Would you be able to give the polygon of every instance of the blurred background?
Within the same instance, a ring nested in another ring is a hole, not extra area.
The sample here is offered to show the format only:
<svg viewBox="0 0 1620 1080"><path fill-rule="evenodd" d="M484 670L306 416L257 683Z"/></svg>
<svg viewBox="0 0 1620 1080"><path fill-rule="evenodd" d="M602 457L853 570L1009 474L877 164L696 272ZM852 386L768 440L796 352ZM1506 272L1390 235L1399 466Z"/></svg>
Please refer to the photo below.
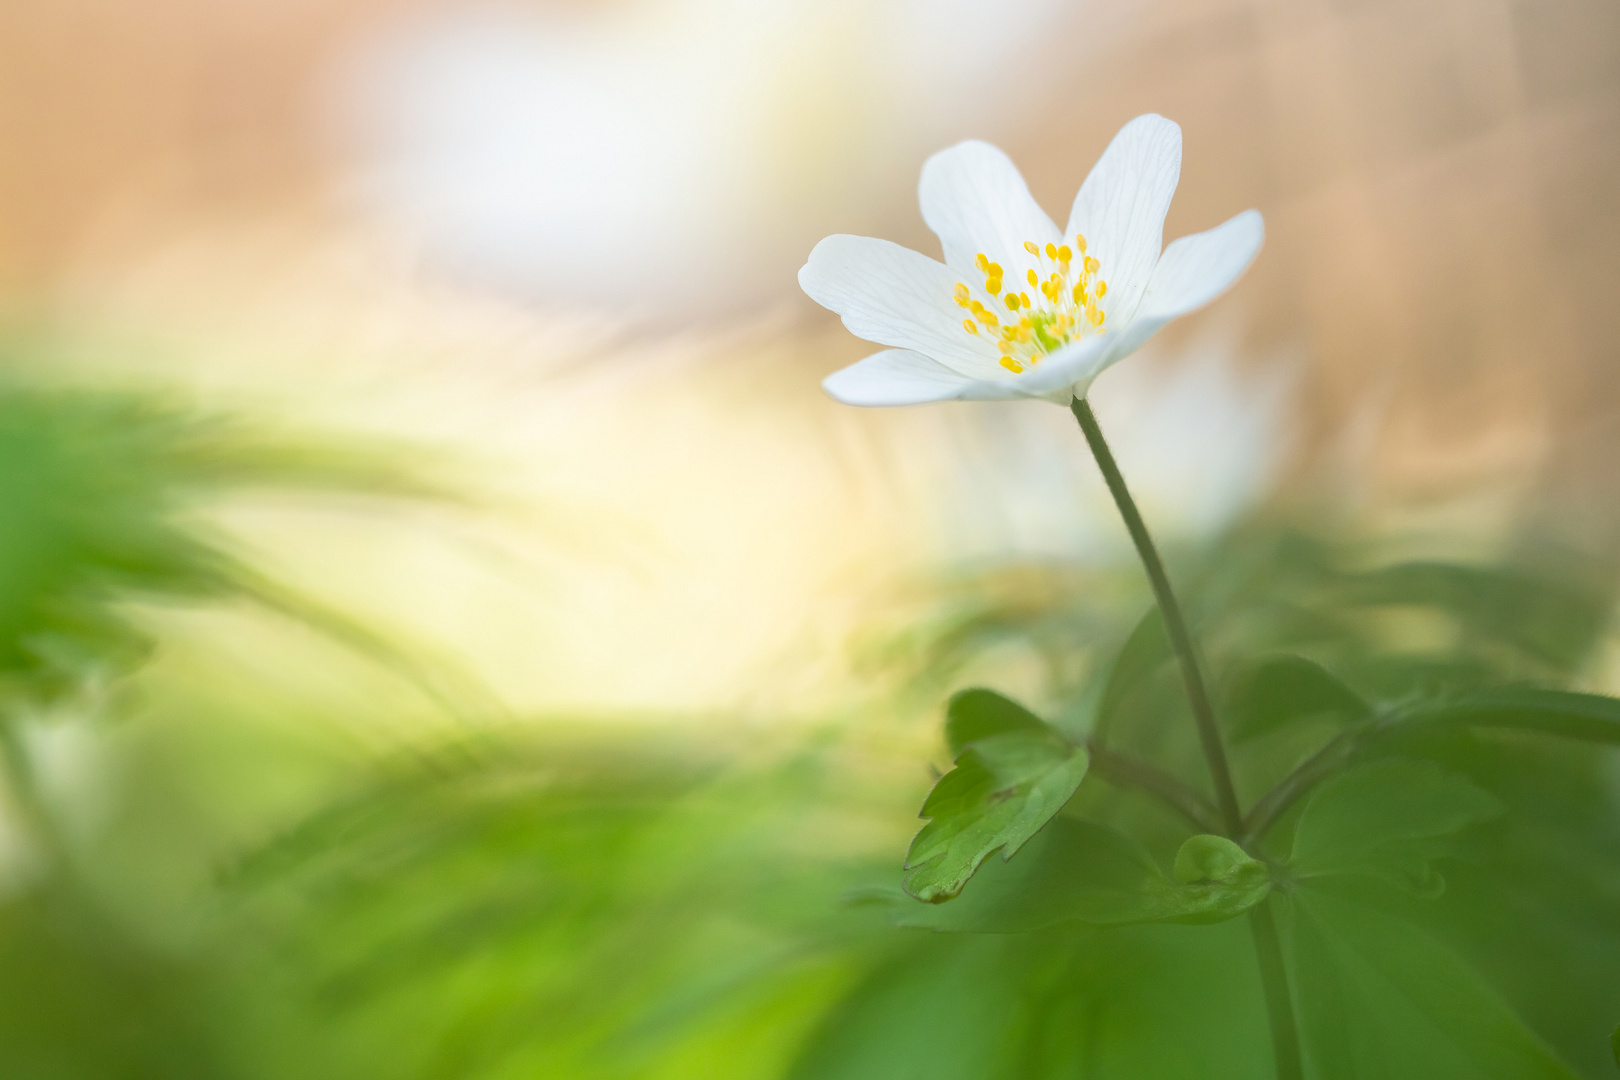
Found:
<svg viewBox="0 0 1620 1080"><path fill-rule="evenodd" d="M825 399L818 380L871 350L800 293L793 275L819 237L853 231L937 252L915 206L921 162L951 141L984 137L1010 152L1046 209L1060 213L1117 128L1151 110L1182 124L1186 156L1166 239L1260 208L1268 247L1233 293L1101 380L1092 396L1151 525L1185 568L1256 520L1307 519L1361 545L1350 560L1441 557L1557 566L1588 630L1558 663L1580 687L1620 690L1608 599L1620 565L1620 258L1620 9L1605 0L1135 0L1123 4L954 0L274 0L0 0L0 623L9 811L0 830L0 1059L14 1076L773 1076L861 972L871 926L829 928L843 890L899 862L929 777L942 694L979 676L1048 710L1081 709L1082 682L1146 606L1123 531L1066 412L1025 403L858 412ZM1053 596L1095 608L1064 665L1041 651ZM965 648L952 620L987 609L1017 631ZM790 866L758 870L777 819L793 821ZM775 981L740 1005L725 995L764 971Z"/></svg>

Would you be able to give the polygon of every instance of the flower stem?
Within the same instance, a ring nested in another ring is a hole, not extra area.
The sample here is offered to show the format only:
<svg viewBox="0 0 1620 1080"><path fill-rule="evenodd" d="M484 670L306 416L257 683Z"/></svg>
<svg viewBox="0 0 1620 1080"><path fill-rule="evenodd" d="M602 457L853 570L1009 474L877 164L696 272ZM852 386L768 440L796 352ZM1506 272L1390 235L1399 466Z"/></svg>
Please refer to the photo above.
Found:
<svg viewBox="0 0 1620 1080"><path fill-rule="evenodd" d="M1214 781L1216 800L1227 835L1235 839L1243 833L1243 820L1211 700L1197 660L1190 633L1155 546L1087 401L1077 397L1070 404L1132 539L1148 577L1171 644L1179 662L1185 688L1196 723L1203 753Z"/></svg>
<svg viewBox="0 0 1620 1080"><path fill-rule="evenodd" d="M1289 983L1273 911L1274 896L1269 896L1249 910L1248 914L1269 1018L1277 1080L1304 1080L1300 1047Z"/></svg>
<svg viewBox="0 0 1620 1080"><path fill-rule="evenodd" d="M1226 836L1236 840L1244 835L1244 822L1212 704L1187 624L1154 544L1087 400L1076 397L1070 405L1116 504L1146 572L1178 662L1203 751L1214 782L1217 804ZM1270 1025L1278 1080L1303 1080L1302 1065L1291 994L1270 898L1248 912Z"/></svg>

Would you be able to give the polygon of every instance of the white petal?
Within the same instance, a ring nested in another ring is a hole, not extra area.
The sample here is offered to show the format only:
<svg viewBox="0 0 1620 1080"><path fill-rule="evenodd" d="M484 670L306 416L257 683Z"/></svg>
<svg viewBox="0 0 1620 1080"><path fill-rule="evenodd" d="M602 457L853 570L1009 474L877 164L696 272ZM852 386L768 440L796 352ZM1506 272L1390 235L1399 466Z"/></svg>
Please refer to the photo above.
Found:
<svg viewBox="0 0 1620 1080"><path fill-rule="evenodd" d="M1090 383L1106 365L1111 343L1108 333L1091 336L1070 344L1042 359L1038 364L1011 382L1023 396L1043 397L1072 389L1082 396ZM1067 401L1072 394L1063 393L1063 402Z"/></svg>
<svg viewBox="0 0 1620 1080"><path fill-rule="evenodd" d="M1100 262L1099 276L1108 283L1108 294L1101 307L1116 326L1132 317L1162 249L1164 220L1179 179L1181 159L1181 131L1177 124L1153 113L1134 118L1117 134L1083 184L1074 203L1067 230L1069 239L1080 233L1088 240L1088 254Z"/></svg>
<svg viewBox="0 0 1620 1080"><path fill-rule="evenodd" d="M887 350L868 357L827 377L822 384L828 395L845 404L871 407L909 405L954 399L962 396L965 388L974 381L918 353L904 350Z"/></svg>
<svg viewBox="0 0 1620 1080"><path fill-rule="evenodd" d="M1168 322L1208 304L1232 286L1251 264L1264 242L1264 223L1260 212L1248 209L1211 230L1180 238L1168 246L1155 269L1135 315L1117 336L1107 362L1113 363L1141 346Z"/></svg>
<svg viewBox="0 0 1620 1080"><path fill-rule="evenodd" d="M1028 240L1040 245L1060 239L1055 224L1035 202L1017 168L1002 150L981 141L967 141L932 155L924 165L919 186L919 198L923 219L941 240L946 262L963 274L973 271L976 254L983 253L1003 266L1009 281L1023 281L1024 271L1036 264L1022 246Z"/></svg>
<svg viewBox="0 0 1620 1080"><path fill-rule="evenodd" d="M1103 351L1100 339L1094 338L1053 355L1023 374L981 379L967 378L918 353L902 350L889 350L875 354L828 376L821 385L830 396L844 404L872 407L897 406L955 400L997 400L1044 399L1064 406L1077 392L1082 394L1098 370L1097 358Z"/></svg>
<svg viewBox="0 0 1620 1080"><path fill-rule="evenodd" d="M996 367L996 351L986 336L969 334L963 327L964 312L954 300L954 289L960 278L939 262L888 241L848 235L831 235L817 244L797 276L801 287L813 300L838 313L851 333L868 341L917 351L966 376L989 375Z"/></svg>

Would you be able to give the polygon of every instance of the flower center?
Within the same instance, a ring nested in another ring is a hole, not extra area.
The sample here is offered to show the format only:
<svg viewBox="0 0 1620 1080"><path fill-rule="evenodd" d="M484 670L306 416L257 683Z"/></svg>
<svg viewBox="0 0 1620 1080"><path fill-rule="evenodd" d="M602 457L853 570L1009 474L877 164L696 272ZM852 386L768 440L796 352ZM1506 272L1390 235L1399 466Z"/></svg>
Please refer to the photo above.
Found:
<svg viewBox="0 0 1620 1080"><path fill-rule="evenodd" d="M1027 291L1004 289L1003 268L980 252L974 263L985 276L983 291L990 303L976 299L968 285L959 282L954 290L956 302L971 314L962 324L966 333L994 338L1003 367L1017 374L1038 363L1041 358L1091 333L1102 333L1105 314L1097 305L1107 291L1107 283L1098 277L1099 262L1086 254L1087 243L1083 234L1075 237L1080 263L1074 263L1075 250L1066 245L1045 244L1043 248L1028 240L1022 245L1036 260L1036 267L1025 271L1028 285L1039 292L1041 299L1033 300ZM1005 318L992 309L1002 306L1007 310Z"/></svg>

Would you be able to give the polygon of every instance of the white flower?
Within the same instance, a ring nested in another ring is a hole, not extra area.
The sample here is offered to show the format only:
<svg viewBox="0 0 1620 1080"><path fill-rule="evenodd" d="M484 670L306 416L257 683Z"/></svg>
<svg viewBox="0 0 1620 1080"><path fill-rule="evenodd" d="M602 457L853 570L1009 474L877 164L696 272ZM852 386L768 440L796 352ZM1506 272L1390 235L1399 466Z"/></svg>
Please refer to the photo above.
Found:
<svg viewBox="0 0 1620 1080"><path fill-rule="evenodd" d="M1247 210L1212 230L1179 239L1161 251L1163 222L1180 175L1181 128L1165 118L1149 113L1125 125L1082 185L1063 233L1036 204L1011 159L991 145L970 140L936 154L923 166L919 194L923 218L942 241L944 264L887 241L848 235L831 235L817 244L798 276L802 289L817 302L841 315L846 328L859 337L890 347L828 377L822 385L833 398L851 405L889 406L957 399L1040 398L1063 404L1085 393L1099 372L1138 349L1165 324L1214 300L1246 270L1263 242L1261 214Z"/></svg>

